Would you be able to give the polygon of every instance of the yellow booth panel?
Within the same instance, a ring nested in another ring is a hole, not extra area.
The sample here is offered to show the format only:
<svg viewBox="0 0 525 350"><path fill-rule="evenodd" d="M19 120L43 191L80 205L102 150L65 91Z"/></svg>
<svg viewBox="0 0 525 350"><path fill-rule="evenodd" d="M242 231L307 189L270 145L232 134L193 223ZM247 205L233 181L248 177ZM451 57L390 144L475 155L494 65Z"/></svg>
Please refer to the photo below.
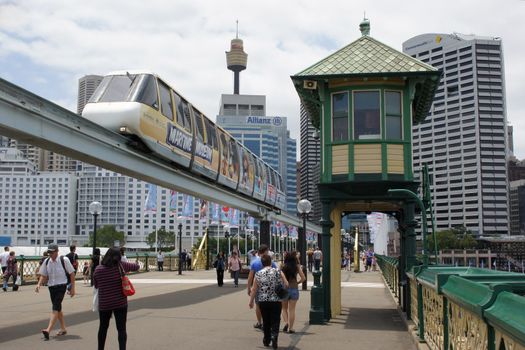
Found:
<svg viewBox="0 0 525 350"><path fill-rule="evenodd" d="M357 173L369 173L367 174L376 173L382 173L381 158L381 144L355 144L354 147L354 163L355 161L354 172Z"/></svg>
<svg viewBox="0 0 525 350"><path fill-rule="evenodd" d="M404 174L404 146L396 144L387 144L387 172L391 174Z"/></svg>
<svg viewBox="0 0 525 350"><path fill-rule="evenodd" d="M348 168L349 164L348 157L349 156L348 149L348 145L339 145L335 146L332 146L332 175L344 174L348 174Z"/></svg>

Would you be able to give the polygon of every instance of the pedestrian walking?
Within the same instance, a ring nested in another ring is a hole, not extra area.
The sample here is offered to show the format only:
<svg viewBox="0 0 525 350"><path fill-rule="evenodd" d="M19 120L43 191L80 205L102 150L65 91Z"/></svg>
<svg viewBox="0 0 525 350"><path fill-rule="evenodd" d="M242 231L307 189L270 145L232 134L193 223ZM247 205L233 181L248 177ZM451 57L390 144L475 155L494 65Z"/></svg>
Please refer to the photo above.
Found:
<svg viewBox="0 0 525 350"><path fill-rule="evenodd" d="M294 326L296 310L296 305L299 298L299 285L306 280L306 279L299 261L298 255L296 251L293 251L285 255L282 271L288 282L288 296L282 300L282 314L285 325L283 328L283 332L295 333Z"/></svg>
<svg viewBox="0 0 525 350"><path fill-rule="evenodd" d="M314 263L315 271L320 271L320 267L322 258L322 251L318 248L320 247L316 247L313 253Z"/></svg>
<svg viewBox="0 0 525 350"><path fill-rule="evenodd" d="M90 276L92 277L94 272L96 268L100 263L101 259L101 255L100 250L99 248L95 248L94 251L94 255L91 256L90 272ZM91 278L91 282L91 286L93 286L93 278Z"/></svg>
<svg viewBox="0 0 525 350"><path fill-rule="evenodd" d="M258 250L258 256L253 259L251 264L247 282L247 288L248 296L250 296L254 280L255 274L263 268L261 260L263 256L267 255L271 257L269 254L269 249L267 245L261 244ZM253 326L254 328L261 329L263 328L262 319L262 315L258 304L257 297L255 300L256 308L255 312L257 321ZM277 265L272 261L272 267L277 269Z"/></svg>
<svg viewBox="0 0 525 350"><path fill-rule="evenodd" d="M7 292L8 282L11 276L13 280L12 289L14 291L18 290L18 286L15 284L17 277L18 273L17 268L17 261L15 255L15 251L10 251L7 259L5 272L3 274L3 288L2 288L4 292Z"/></svg>
<svg viewBox="0 0 525 350"><path fill-rule="evenodd" d="M234 280L234 286L238 288L238 282L240 271L242 267L242 264L240 259L238 256L237 251L233 251L232 255L228 260L228 268L231 274L231 276Z"/></svg>
<svg viewBox="0 0 525 350"><path fill-rule="evenodd" d="M110 248L106 253L100 265L96 268L93 276L94 282L94 287L98 289L99 305L98 303L99 315L98 344L98 350L104 350L110 320L112 315L114 315L118 336L119 350L125 350L127 341L127 331L126 329L128 305L127 298L122 291L122 275L131 271L138 271L139 265L135 263L125 262L121 262L121 254L119 248Z"/></svg>
<svg viewBox="0 0 525 350"><path fill-rule="evenodd" d="M128 260L125 254L125 249L124 247L120 247L121 258L121 262L128 262Z"/></svg>
<svg viewBox="0 0 525 350"><path fill-rule="evenodd" d="M38 294L41 286L47 281L52 305L52 311L48 325L49 326L41 331L44 336L44 340L49 340L49 336L57 321L60 323L60 329L56 335L61 336L66 335L67 333L62 307L62 302L66 292L72 297L75 295L75 287L74 270L68 258L59 255L57 244L49 244L48 249L49 257L43 262L40 268L40 277L35 290ZM67 292L68 282L71 289Z"/></svg>
<svg viewBox="0 0 525 350"><path fill-rule="evenodd" d="M374 253L371 247L369 247L365 255L366 260L366 264L365 271L366 271L370 272L372 269L372 260L374 256Z"/></svg>
<svg viewBox="0 0 525 350"><path fill-rule="evenodd" d="M226 260L225 255L223 251L221 251L217 256L215 262L214 260L213 266L216 270L217 276L217 282L219 287L223 287L224 272L226 264Z"/></svg>
<svg viewBox="0 0 525 350"><path fill-rule="evenodd" d="M157 256L157 259L158 271L163 271L164 256L162 251L160 251Z"/></svg>
<svg viewBox="0 0 525 350"><path fill-rule="evenodd" d="M181 257L180 262L182 265L182 269L184 270L186 269L186 265L187 253L186 249L184 249L181 254Z"/></svg>
<svg viewBox="0 0 525 350"><path fill-rule="evenodd" d="M0 253L0 265L2 269L2 274L4 274L7 268L7 261L9 257L9 252L10 248L7 246L4 247L4 251L1 255Z"/></svg>
<svg viewBox="0 0 525 350"><path fill-rule="evenodd" d="M250 295L249 307L253 309L256 298L261 311L263 323L263 345L267 346L271 345L273 349L277 349L278 345L278 338L280 325L281 303L280 299L276 292L277 285L281 283L288 288L288 283L283 273L272 266L272 261L270 255L262 255L261 260L263 268L255 274L254 280Z"/></svg>
<svg viewBox="0 0 525 350"><path fill-rule="evenodd" d="M89 263L90 262L86 261L84 263L82 272L84 284L85 285L89 284Z"/></svg>
<svg viewBox="0 0 525 350"><path fill-rule="evenodd" d="M66 256L70 261L75 271L75 277L78 270L78 256L76 253L76 245L71 245L70 248L70 254L69 252Z"/></svg>
<svg viewBox="0 0 525 350"><path fill-rule="evenodd" d="M191 251L188 251L187 254L186 258L186 262L187 270L190 271L191 269L192 259L192 255Z"/></svg>
<svg viewBox="0 0 525 350"><path fill-rule="evenodd" d="M310 247L307 252L307 259L308 271L311 272L312 272L314 262L313 255L314 252L312 248Z"/></svg>

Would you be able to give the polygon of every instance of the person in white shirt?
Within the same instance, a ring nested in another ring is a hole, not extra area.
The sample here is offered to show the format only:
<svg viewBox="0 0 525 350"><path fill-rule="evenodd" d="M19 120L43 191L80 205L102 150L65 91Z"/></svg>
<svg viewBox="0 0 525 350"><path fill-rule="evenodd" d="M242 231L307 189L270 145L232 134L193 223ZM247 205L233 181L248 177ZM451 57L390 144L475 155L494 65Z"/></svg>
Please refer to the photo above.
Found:
<svg viewBox="0 0 525 350"><path fill-rule="evenodd" d="M164 256L162 252L163 251L160 251L157 256L158 271L163 271L163 268Z"/></svg>
<svg viewBox="0 0 525 350"><path fill-rule="evenodd" d="M5 248L4 246L4 251L1 255L0 253L0 265L2 269L2 274L4 274L7 268L7 261L9 257L10 249L7 245Z"/></svg>
<svg viewBox="0 0 525 350"><path fill-rule="evenodd" d="M47 328L41 331L44 336L44 340L49 340L49 335L58 320L60 323L60 329L56 336L62 336L67 334L66 327L62 310L62 302L66 292L72 297L75 295L75 275L73 266L67 257L63 256L59 256L58 247L55 243L48 246L49 259L44 260L39 270L40 277L35 290L38 294L41 287L47 280L52 306L52 313L50 317L49 323Z"/></svg>

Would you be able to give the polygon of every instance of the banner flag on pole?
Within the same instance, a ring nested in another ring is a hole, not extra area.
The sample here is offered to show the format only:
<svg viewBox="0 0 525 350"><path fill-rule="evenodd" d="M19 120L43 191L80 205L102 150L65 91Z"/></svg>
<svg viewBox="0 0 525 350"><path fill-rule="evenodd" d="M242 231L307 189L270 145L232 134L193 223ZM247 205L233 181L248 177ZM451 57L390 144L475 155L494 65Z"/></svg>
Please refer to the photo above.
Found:
<svg viewBox="0 0 525 350"><path fill-rule="evenodd" d="M208 217L208 201L206 200L202 200L201 198L200 203L199 217L200 221L207 221Z"/></svg>
<svg viewBox="0 0 525 350"><path fill-rule="evenodd" d="M157 209L157 186L153 184L148 184L147 187L148 190L145 202L144 212L145 214L152 213L156 213Z"/></svg>
<svg viewBox="0 0 525 350"><path fill-rule="evenodd" d="M211 206L211 222L215 224L218 224L220 219L220 208L219 204L215 203L212 203Z"/></svg>
<svg viewBox="0 0 525 350"><path fill-rule="evenodd" d="M177 200L178 194L176 191L172 190L171 189L170 194L169 211L169 215L172 216L176 216L177 212Z"/></svg>
<svg viewBox="0 0 525 350"><path fill-rule="evenodd" d="M239 225L239 210L235 208L230 208L229 213L230 211L230 217L229 215L230 223L230 227L238 227Z"/></svg>
<svg viewBox="0 0 525 350"><path fill-rule="evenodd" d="M193 196L185 194L183 194L183 206L182 215L180 216L187 218L193 218L194 214L194 209L193 211L194 205L194 201Z"/></svg>
<svg viewBox="0 0 525 350"><path fill-rule="evenodd" d="M230 208L226 206L222 206L221 208L220 215L220 219L222 223L228 223L230 222L229 217Z"/></svg>

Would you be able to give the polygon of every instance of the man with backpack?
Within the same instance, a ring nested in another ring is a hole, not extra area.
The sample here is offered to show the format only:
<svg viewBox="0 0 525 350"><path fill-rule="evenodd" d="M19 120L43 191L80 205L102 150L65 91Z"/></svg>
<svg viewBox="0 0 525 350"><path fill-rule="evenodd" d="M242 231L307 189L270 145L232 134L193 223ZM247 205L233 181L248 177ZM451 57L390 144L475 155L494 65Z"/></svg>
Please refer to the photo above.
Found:
<svg viewBox="0 0 525 350"><path fill-rule="evenodd" d="M71 263L67 257L59 255L57 244L49 244L48 249L49 257L42 264L39 271L40 277L35 290L38 294L41 287L47 280L50 297L52 304L52 311L49 322L48 327L41 332L44 336L44 340L49 340L49 335L58 320L60 323L60 329L56 336L62 336L67 334L66 327L62 310L62 302L67 290L72 298L75 294L75 271Z"/></svg>
<svg viewBox="0 0 525 350"><path fill-rule="evenodd" d="M70 254L69 252L66 256L69 260L71 263L73 267L75 272L75 277L78 269L78 256L76 253L76 247L75 245L71 245L70 248Z"/></svg>

